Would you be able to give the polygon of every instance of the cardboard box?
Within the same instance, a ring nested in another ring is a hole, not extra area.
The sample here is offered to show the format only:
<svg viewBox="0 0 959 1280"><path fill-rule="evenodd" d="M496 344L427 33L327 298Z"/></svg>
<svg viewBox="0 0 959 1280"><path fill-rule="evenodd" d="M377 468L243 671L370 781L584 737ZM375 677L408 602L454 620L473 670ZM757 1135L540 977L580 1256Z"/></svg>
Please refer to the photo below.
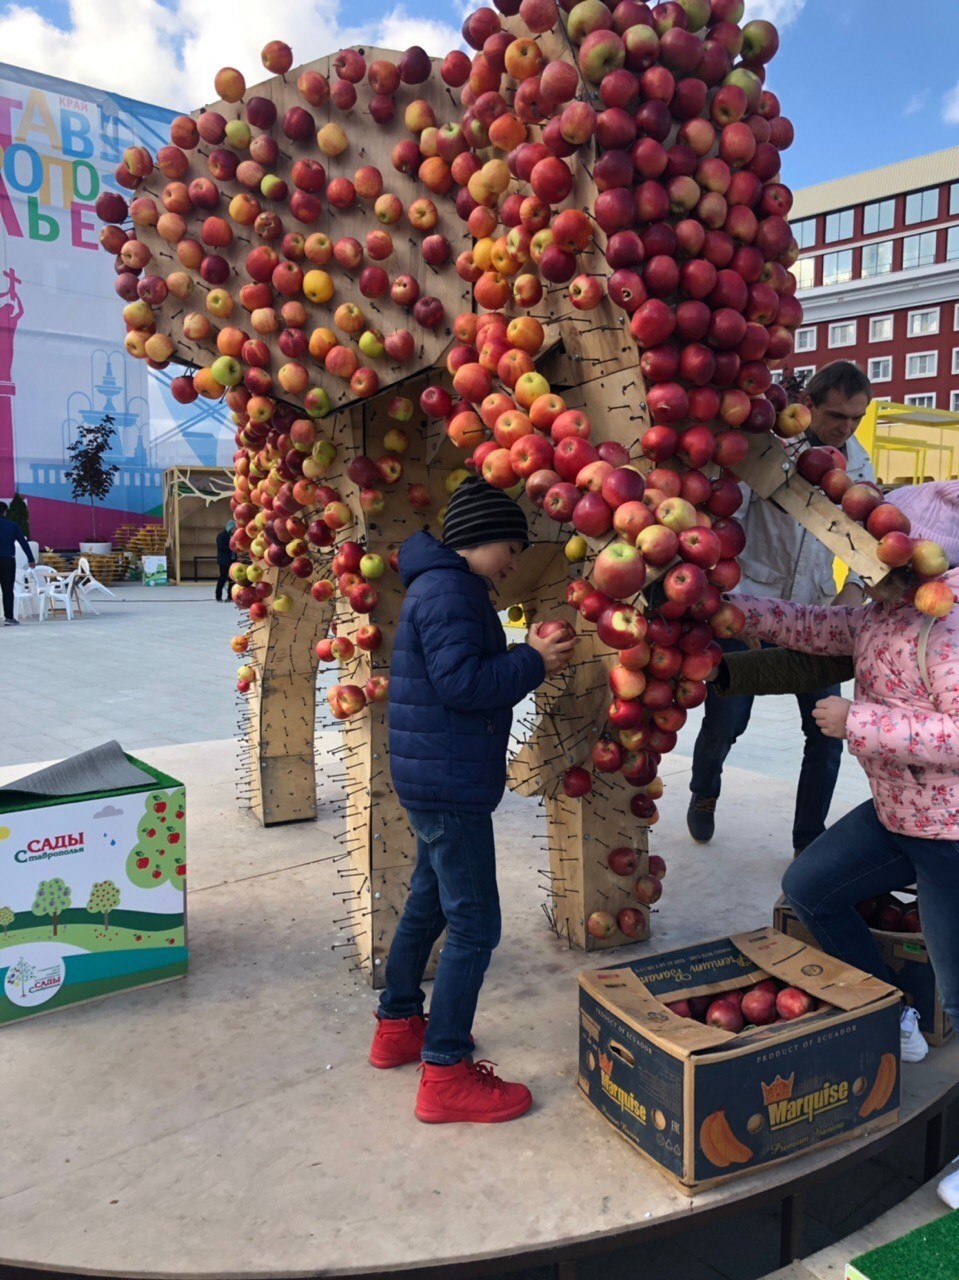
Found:
<svg viewBox="0 0 959 1280"><path fill-rule="evenodd" d="M182 784L141 761L127 757L151 779L145 785L59 798L0 797L0 1026L128 989L184 976L188 965L185 923L185 873L186 869L185 794Z"/></svg>
<svg viewBox="0 0 959 1280"><path fill-rule="evenodd" d="M580 1088L585 1098L687 1195L823 1145L895 1123L899 1105L899 991L769 928L580 975ZM671 1013L666 1003L743 988L770 976L800 988L835 1007L791 1021L735 1034Z"/></svg>
<svg viewBox="0 0 959 1280"><path fill-rule="evenodd" d="M886 964L895 975L897 984L909 997L919 1016L921 1030L931 1046L938 1047L949 1041L954 1034L954 1029L943 1009L927 949L921 933L894 932L870 929ZM777 930L811 945L817 945L814 938L796 916L783 896L775 903L773 925Z"/></svg>

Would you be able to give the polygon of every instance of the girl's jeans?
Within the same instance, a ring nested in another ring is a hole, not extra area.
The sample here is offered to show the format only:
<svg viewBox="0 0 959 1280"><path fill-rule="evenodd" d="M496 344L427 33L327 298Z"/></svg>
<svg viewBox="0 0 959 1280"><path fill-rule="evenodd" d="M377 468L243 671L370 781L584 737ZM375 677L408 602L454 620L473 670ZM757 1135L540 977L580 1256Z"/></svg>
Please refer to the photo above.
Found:
<svg viewBox="0 0 959 1280"><path fill-rule="evenodd" d="M432 949L445 927L446 935L435 977L422 1060L441 1065L453 1065L470 1052L470 1034L477 1000L491 956L500 939L501 919L496 880L492 814L407 809L407 816L417 838L417 860L411 879L408 899L391 947L386 968L386 985L380 999L379 1016L390 1019L422 1015L425 996L420 984Z"/></svg>
<svg viewBox="0 0 959 1280"><path fill-rule="evenodd" d="M859 901L916 883L923 931L943 1006L954 1026L959 1027L959 842L947 839L936 840L892 833L881 824L871 800L855 808L819 837L791 864L782 881L783 891L799 917L825 951L896 986L895 976L886 968L868 927L854 906Z"/></svg>

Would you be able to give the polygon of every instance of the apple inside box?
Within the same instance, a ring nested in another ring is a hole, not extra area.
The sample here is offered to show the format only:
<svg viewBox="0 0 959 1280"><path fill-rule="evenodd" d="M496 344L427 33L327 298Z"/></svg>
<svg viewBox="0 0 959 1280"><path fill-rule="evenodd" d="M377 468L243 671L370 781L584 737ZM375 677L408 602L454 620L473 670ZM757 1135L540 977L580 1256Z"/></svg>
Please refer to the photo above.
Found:
<svg viewBox="0 0 959 1280"><path fill-rule="evenodd" d="M920 1028L931 1047L938 1047L948 1042L954 1034L949 1018L943 1009L933 970L922 934L871 928L871 932L885 963L894 974L896 983L907 996L919 1015ZM773 926L780 931L815 946L815 941L798 919L784 898L780 897L774 907ZM894 894L906 909L914 901L914 895Z"/></svg>
<svg viewBox="0 0 959 1280"><path fill-rule="evenodd" d="M899 991L770 927L580 975L580 1090L601 1115L688 1194L841 1139L895 1123L899 1105ZM748 989L769 978L809 994L817 1009L790 1020L733 1032L671 1012L667 1004Z"/></svg>
<svg viewBox="0 0 959 1280"><path fill-rule="evenodd" d="M181 782L128 755L127 760L144 774L143 784L70 796L0 795L0 1026L126 990L183 976L188 964L185 925L186 835L185 792Z"/></svg>

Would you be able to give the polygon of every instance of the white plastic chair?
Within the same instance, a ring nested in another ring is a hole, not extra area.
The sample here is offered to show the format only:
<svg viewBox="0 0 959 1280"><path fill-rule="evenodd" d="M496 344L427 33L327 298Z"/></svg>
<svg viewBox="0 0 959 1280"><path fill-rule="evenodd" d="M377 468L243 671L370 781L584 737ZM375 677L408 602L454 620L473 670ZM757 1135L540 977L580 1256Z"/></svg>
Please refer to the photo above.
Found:
<svg viewBox="0 0 959 1280"><path fill-rule="evenodd" d="M87 558L81 556L78 560L77 565L76 592L82 603L88 604L94 613L98 613L90 601L88 597L96 591L100 591L111 599L117 599L116 595L92 575Z"/></svg>
<svg viewBox="0 0 959 1280"><path fill-rule="evenodd" d="M39 620L43 619L42 598L38 582L32 570L28 569L20 570L19 565L14 582L14 618L18 621L23 621L30 617L35 617Z"/></svg>
<svg viewBox="0 0 959 1280"><path fill-rule="evenodd" d="M47 607L52 613L61 607L65 611L68 621L72 621L74 606L80 611L80 601L77 594L76 585L79 570L75 570L68 575L64 576L52 571L52 577L46 577L46 584L42 599L44 607L44 617Z"/></svg>

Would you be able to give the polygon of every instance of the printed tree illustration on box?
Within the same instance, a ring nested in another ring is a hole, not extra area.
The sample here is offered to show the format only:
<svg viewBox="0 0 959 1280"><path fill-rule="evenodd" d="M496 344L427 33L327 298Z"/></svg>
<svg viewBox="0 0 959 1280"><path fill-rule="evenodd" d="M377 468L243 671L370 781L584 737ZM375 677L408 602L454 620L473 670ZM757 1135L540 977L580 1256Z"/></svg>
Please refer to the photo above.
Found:
<svg viewBox="0 0 959 1280"><path fill-rule="evenodd" d="M25 998L27 983L36 975L36 969L31 963L21 956L17 963L7 972L6 983L11 987L19 985L21 998Z"/></svg>
<svg viewBox="0 0 959 1280"><path fill-rule="evenodd" d="M178 889L184 887L186 871L185 846L185 790L181 788L171 792L153 793L146 798L144 815L140 820L137 831L138 843L127 857L126 872L131 882L138 887L153 888L168 882Z"/></svg>
<svg viewBox="0 0 959 1280"><path fill-rule="evenodd" d="M33 914L37 916L48 916L52 917L53 937L57 937L59 916L65 910L71 906L71 892L69 888L61 878L53 878L39 883L32 909Z"/></svg>
<svg viewBox="0 0 959 1280"><path fill-rule="evenodd" d="M12 910L9 906L0 907L0 928L2 928L4 934L6 934L10 925L14 920L14 914Z"/></svg>
<svg viewBox="0 0 959 1280"><path fill-rule="evenodd" d="M100 882L96 882L92 885L86 909L89 913L103 916L104 928L108 928L109 913L120 904L120 890L113 881L107 880Z"/></svg>
<svg viewBox="0 0 959 1280"><path fill-rule="evenodd" d="M71 468L65 472L66 479L70 481L74 500L88 498L91 505L92 539L96 542L95 504L97 500L103 501L109 494L119 469L117 464L105 465L103 459L105 453L109 450L115 431L113 418L108 414L97 424L84 424L79 427L76 440L66 449L71 461Z"/></svg>

